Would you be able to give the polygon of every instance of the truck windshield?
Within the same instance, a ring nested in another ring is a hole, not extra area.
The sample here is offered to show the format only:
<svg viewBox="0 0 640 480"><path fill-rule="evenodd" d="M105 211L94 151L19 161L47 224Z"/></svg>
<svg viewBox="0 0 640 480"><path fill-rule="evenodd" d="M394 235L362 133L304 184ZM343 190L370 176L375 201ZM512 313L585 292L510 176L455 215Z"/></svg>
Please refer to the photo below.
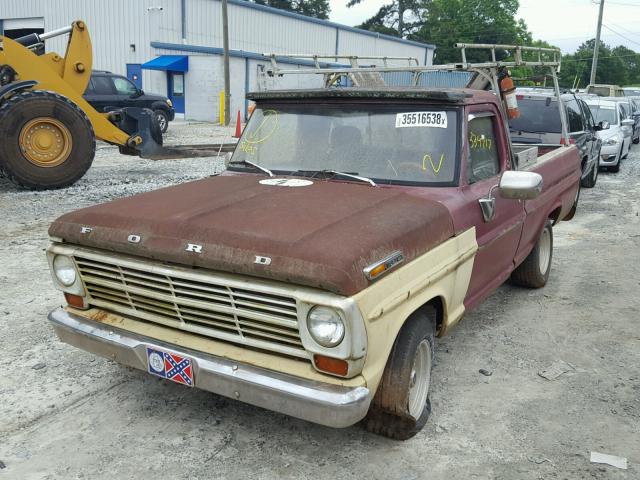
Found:
<svg viewBox="0 0 640 480"><path fill-rule="evenodd" d="M607 122L611 125L617 125L618 122L617 119L616 111L614 107L606 107L594 105L588 105L591 111L594 118L596 124L603 121Z"/></svg>
<svg viewBox="0 0 640 480"><path fill-rule="evenodd" d="M520 111L520 117L509 121L510 125L512 131L519 131L533 133L561 133L561 121L557 101L548 97L537 99L518 99L518 107Z"/></svg>
<svg viewBox="0 0 640 480"><path fill-rule="evenodd" d="M366 106L340 107L309 105L281 105L270 107L256 108L236 148L230 163L230 170L243 170L251 162L279 174L288 174L321 177L322 170L332 170L367 177L378 183L425 184L439 186L454 185L457 180L459 127L457 110L443 107L406 107L392 110Z"/></svg>
<svg viewBox="0 0 640 480"><path fill-rule="evenodd" d="M602 86L598 87L594 86L591 86L587 88L587 92L586 93L590 94L594 94L600 96L611 96L611 88L607 86Z"/></svg>

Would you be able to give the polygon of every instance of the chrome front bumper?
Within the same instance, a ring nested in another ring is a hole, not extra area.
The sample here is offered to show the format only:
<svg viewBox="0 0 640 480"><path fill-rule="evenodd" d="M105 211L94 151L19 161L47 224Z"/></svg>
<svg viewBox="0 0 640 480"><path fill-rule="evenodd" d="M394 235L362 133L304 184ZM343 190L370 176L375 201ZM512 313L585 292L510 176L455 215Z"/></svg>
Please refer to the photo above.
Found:
<svg viewBox="0 0 640 480"><path fill-rule="evenodd" d="M337 428L350 426L362 419L367 413L371 399L370 390L364 387L346 387L304 379L232 361L200 352L180 348L123 330L110 327L71 313L60 308L50 312L48 316L60 341L147 372L146 347L155 347L173 352L192 359L195 387L247 403L319 424Z"/></svg>

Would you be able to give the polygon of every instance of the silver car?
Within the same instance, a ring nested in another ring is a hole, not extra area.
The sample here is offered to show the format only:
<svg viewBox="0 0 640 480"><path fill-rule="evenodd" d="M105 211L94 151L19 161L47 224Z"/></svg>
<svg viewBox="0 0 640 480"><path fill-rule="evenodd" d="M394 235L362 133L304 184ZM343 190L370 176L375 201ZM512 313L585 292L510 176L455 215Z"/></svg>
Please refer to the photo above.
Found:
<svg viewBox="0 0 640 480"><path fill-rule="evenodd" d="M599 165L607 168L615 172L619 171L621 160L628 155L632 141L633 126L635 122L627 117L625 106L629 105L628 100L624 105L617 98L590 97L584 98L592 113L596 124L601 124L603 129L597 132L602 141L602 147L600 155Z"/></svg>

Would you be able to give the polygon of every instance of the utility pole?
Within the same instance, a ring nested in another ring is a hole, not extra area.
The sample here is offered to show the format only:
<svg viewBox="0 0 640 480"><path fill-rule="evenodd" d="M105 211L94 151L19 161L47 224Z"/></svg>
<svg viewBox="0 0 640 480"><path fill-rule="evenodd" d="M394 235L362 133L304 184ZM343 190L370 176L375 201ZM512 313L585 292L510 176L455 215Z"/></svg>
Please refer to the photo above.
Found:
<svg viewBox="0 0 640 480"><path fill-rule="evenodd" d="M228 126L230 122L230 78L229 55L229 43L228 20L228 7L227 0L222 0L223 33L223 46L224 78L224 125Z"/></svg>
<svg viewBox="0 0 640 480"><path fill-rule="evenodd" d="M591 73L590 80L590 84L594 84L596 80L596 73L597 69L598 55L602 25L604 4L604 0L600 0L600 4L598 21L596 38L595 43L593 57Z"/></svg>

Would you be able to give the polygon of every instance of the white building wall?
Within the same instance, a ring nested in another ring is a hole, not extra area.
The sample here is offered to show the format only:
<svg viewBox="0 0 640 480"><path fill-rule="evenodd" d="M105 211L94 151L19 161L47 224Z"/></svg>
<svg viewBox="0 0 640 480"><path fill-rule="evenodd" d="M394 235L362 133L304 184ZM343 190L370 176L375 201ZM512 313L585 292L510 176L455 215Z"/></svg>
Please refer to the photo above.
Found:
<svg viewBox="0 0 640 480"><path fill-rule="evenodd" d="M407 57L412 57L417 58L420 64L424 64L426 48L409 44L396 42L384 38L361 34L350 31L341 30L339 34L339 52L344 55L361 55Z"/></svg>
<svg viewBox="0 0 640 480"><path fill-rule="evenodd" d="M44 29L48 31L69 25L75 20L84 20L89 28L94 52L93 69L107 70L125 75L127 63L143 63L155 57L150 41L154 36L162 34L167 41L180 42L180 0L22 0L18 1L0 0L0 19L34 17L44 17ZM53 51L63 54L66 48L67 36L62 36L45 42L47 51ZM143 83L145 87L151 76L148 71L143 71ZM156 6L161 6L164 10L148 9ZM172 25L177 20L178 26ZM135 45L135 52L131 46Z"/></svg>
<svg viewBox="0 0 640 480"><path fill-rule="evenodd" d="M160 55L188 55L190 67L185 76L185 118L218 122L219 94L223 88L222 57L183 51L179 49L167 50L152 48L150 42L222 48L221 0L186 0L186 39L182 38L181 0L0 0L0 20L35 17L43 18L45 31L67 26L74 20L82 19L87 23L93 43L94 59L93 68L126 74L126 63L142 64ZM335 54L338 29L339 54L347 54L385 56L414 56L423 64L426 50L428 63L432 62L433 50L372 35L359 33L329 24L320 24L266 11L229 3L230 49L254 53ZM238 110L244 115L245 75L246 59L242 58L231 58L231 108L233 121ZM323 84L320 76L299 75L268 80L268 88L290 88L319 87ZM167 94L166 72L143 70L143 89L152 93ZM269 65L266 61L249 59L249 91L259 90L257 71L259 65ZM47 50L63 54L66 47L66 36L47 41ZM285 68L296 68L293 64Z"/></svg>

